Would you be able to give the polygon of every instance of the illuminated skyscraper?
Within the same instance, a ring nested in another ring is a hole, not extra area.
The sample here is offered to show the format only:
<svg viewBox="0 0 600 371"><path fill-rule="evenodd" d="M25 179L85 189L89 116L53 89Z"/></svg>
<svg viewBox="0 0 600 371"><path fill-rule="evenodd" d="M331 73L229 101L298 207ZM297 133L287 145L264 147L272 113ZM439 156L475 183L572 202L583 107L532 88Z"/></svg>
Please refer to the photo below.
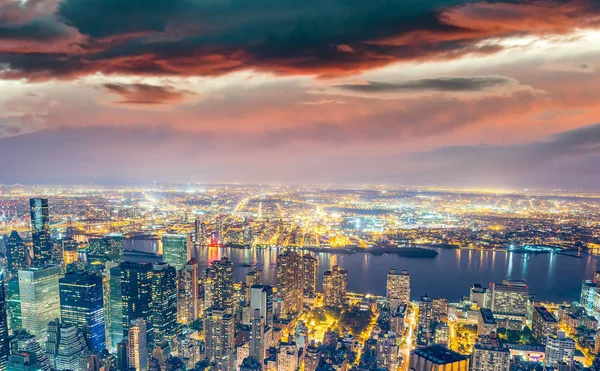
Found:
<svg viewBox="0 0 600 371"><path fill-rule="evenodd" d="M8 360L9 352L8 325L7 310L7 306L5 286L4 271L0 269L0 371L4 371Z"/></svg>
<svg viewBox="0 0 600 371"><path fill-rule="evenodd" d="M59 279L62 278L62 270L60 266L49 266L42 268L38 268L34 267L18 271L21 306L22 324L23 328L36 337L40 344L44 346L46 341L47 333L47 326L50 321L60 317Z"/></svg>
<svg viewBox="0 0 600 371"><path fill-rule="evenodd" d="M303 265L301 256L296 251L288 251L277 256L277 285L279 298L283 301L283 315L289 315L299 313L303 306L303 291L304 287L303 280Z"/></svg>
<svg viewBox="0 0 600 371"><path fill-rule="evenodd" d="M162 237L163 260L167 263L179 270L191 259L191 240L189 235L183 234L163 234Z"/></svg>
<svg viewBox="0 0 600 371"><path fill-rule="evenodd" d="M203 320L205 345L207 359L215 364L217 371L233 371L235 367L235 349L234 316L228 313L224 310L216 309L206 309Z"/></svg>
<svg viewBox="0 0 600 371"><path fill-rule="evenodd" d="M120 266L110 267L109 271L110 276L109 280L110 292L109 296L110 298L109 302L104 305L110 307L108 311L111 318L109 331L111 339L111 342L114 346L122 341L124 337L123 320L123 306L122 295L121 272Z"/></svg>
<svg viewBox="0 0 600 371"><path fill-rule="evenodd" d="M229 314L233 314L234 300L233 302L234 292L234 278L233 263L224 257L220 260L212 262L212 263L209 269L209 274L211 285L211 305L213 309L223 310Z"/></svg>
<svg viewBox="0 0 600 371"><path fill-rule="evenodd" d="M392 313L396 312L399 306L404 305L408 305L410 301L410 277L409 272L403 269L401 273L397 273L395 269L391 269L387 276L386 300L389 308Z"/></svg>
<svg viewBox="0 0 600 371"><path fill-rule="evenodd" d="M303 295L306 297L313 297L316 295L317 279L317 259L309 254L307 254L302 257L303 267Z"/></svg>
<svg viewBox="0 0 600 371"><path fill-rule="evenodd" d="M86 371L85 362L89 351L88 351L85 338L81 331L74 325L61 325L60 330L60 339L58 345L58 350L55 361L57 371L64 371L68 370L77 371Z"/></svg>
<svg viewBox="0 0 600 371"><path fill-rule="evenodd" d="M324 301L325 306L339 307L344 305L346 300L347 280L347 271L338 267L340 266L333 266L331 270L325 272L323 281Z"/></svg>
<svg viewBox="0 0 600 371"><path fill-rule="evenodd" d="M259 310L260 314L264 318L267 325L272 325L273 321L273 287L264 285L255 285L250 288L250 314L254 313L255 310Z"/></svg>
<svg viewBox="0 0 600 371"><path fill-rule="evenodd" d="M262 361L265 357L264 337L264 333L265 323L264 318L261 314L259 308L253 311L251 320L250 333L249 345L250 351L250 356L257 360Z"/></svg>
<svg viewBox="0 0 600 371"><path fill-rule="evenodd" d="M6 245L7 269L7 273L11 275L17 275L18 270L26 268L29 264L29 253L23 241L17 231L13 230L7 240Z"/></svg>
<svg viewBox="0 0 600 371"><path fill-rule="evenodd" d="M154 340L155 344L164 341L172 342L179 332L179 326L177 320L177 300L176 271L174 267L164 263L153 265L152 288L152 323L154 331Z"/></svg>
<svg viewBox="0 0 600 371"><path fill-rule="evenodd" d="M144 338L144 343L149 345L153 344L153 340L152 335L153 331L152 322L152 291L153 265L150 263L123 262L120 266L121 276L121 285L123 316L122 316L124 336L128 336L130 324L139 319L144 321L143 327L148 332Z"/></svg>
<svg viewBox="0 0 600 371"><path fill-rule="evenodd" d="M503 283L490 283L491 297L491 308L494 314L498 318L508 318L525 317L527 313L528 287L524 281L512 281L504 280Z"/></svg>
<svg viewBox="0 0 600 371"><path fill-rule="evenodd" d="M558 322L554 316L546 309L546 307L540 305L533 308L532 331L535 338L540 344L545 344L547 336L556 335L558 330Z"/></svg>
<svg viewBox="0 0 600 371"><path fill-rule="evenodd" d="M575 349L575 341L567 336L564 332L558 330L558 335L548 336L546 340L545 363L548 367L557 367L558 363L563 362L570 364L573 362Z"/></svg>
<svg viewBox="0 0 600 371"><path fill-rule="evenodd" d="M141 317L132 321L128 326L128 366L134 368L138 371L148 371L148 363L149 355L148 350L147 335L148 331L146 327L146 323Z"/></svg>
<svg viewBox="0 0 600 371"><path fill-rule="evenodd" d="M19 284L18 277L13 277L8 283L6 287L7 291L7 302L8 308L10 329L14 332L22 328L21 301L20 300Z"/></svg>
<svg viewBox="0 0 600 371"><path fill-rule="evenodd" d="M419 299L418 325L419 331L421 335L423 343L427 344L432 340L431 337L432 332L431 328L431 324L433 320L433 314L432 299L426 294Z"/></svg>
<svg viewBox="0 0 600 371"><path fill-rule="evenodd" d="M182 324L187 325L198 319L199 307L198 282L198 262L193 258L179 271L177 295L177 312L178 322Z"/></svg>
<svg viewBox="0 0 600 371"><path fill-rule="evenodd" d="M76 325L83 333L91 351L99 353L106 349L106 338L105 319L102 278L96 275L78 272L76 273L68 273L59 281L60 297L60 305L61 319L63 326L68 325Z"/></svg>
<svg viewBox="0 0 600 371"><path fill-rule="evenodd" d="M386 332L388 333L383 333L378 336L376 342L376 364L378 369L386 369L390 371L395 371L398 366L398 357L399 351L398 340L394 332Z"/></svg>
<svg viewBox="0 0 600 371"><path fill-rule="evenodd" d="M508 348L500 347L496 338L488 336L480 336L476 344L475 344L471 358L471 371L510 371L510 352Z"/></svg>
<svg viewBox="0 0 600 371"><path fill-rule="evenodd" d="M52 244L49 223L48 200L40 198L32 198L30 201L31 228L33 244L33 265L42 266L50 262L52 255Z"/></svg>

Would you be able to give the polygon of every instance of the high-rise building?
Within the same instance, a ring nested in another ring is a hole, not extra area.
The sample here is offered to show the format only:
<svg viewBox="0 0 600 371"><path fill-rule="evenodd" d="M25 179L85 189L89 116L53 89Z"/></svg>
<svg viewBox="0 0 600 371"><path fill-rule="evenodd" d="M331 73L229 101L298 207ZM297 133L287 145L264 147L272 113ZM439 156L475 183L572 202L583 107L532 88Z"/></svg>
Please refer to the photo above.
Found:
<svg viewBox="0 0 600 371"><path fill-rule="evenodd" d="M112 345L115 346L122 341L124 337L123 320L123 306L122 295L121 272L120 266L119 265L109 268L109 288L110 292L109 297L109 302L105 303L105 307L109 307L110 323L110 327L109 331Z"/></svg>
<svg viewBox="0 0 600 371"><path fill-rule="evenodd" d="M503 283L490 283L491 299L491 309L496 317L505 318L512 318L525 317L527 313L528 287L524 281L514 281L504 280Z"/></svg>
<svg viewBox="0 0 600 371"><path fill-rule="evenodd" d="M332 269L325 272L323 281L324 299L324 305L326 306L339 307L344 305L346 300L347 280L347 271L336 266L333 266Z"/></svg>
<svg viewBox="0 0 600 371"><path fill-rule="evenodd" d="M90 350L99 353L106 349L106 337L105 320L103 286L102 278L97 275L77 272L75 273L67 273L59 282L61 319L63 326L68 325L75 325L82 331L84 335Z"/></svg>
<svg viewBox="0 0 600 371"><path fill-rule="evenodd" d="M566 334L562 331L558 331L558 335L552 335L548 336L545 343L546 347L545 354L545 364L549 367L557 367L558 363L565 362L569 364L573 363L575 348L575 344L574 340L566 336Z"/></svg>
<svg viewBox="0 0 600 371"><path fill-rule="evenodd" d="M395 312L400 305L408 305L410 301L410 276L407 270L403 270L399 273L393 269L388 272L387 278L386 297L387 304L391 312Z"/></svg>
<svg viewBox="0 0 600 371"><path fill-rule="evenodd" d="M120 371L127 371L129 368L129 356L128 354L129 350L128 343L127 339L123 339L121 342L117 343L117 350L116 354L117 362L117 369Z"/></svg>
<svg viewBox="0 0 600 371"><path fill-rule="evenodd" d="M532 334L540 344L545 344L547 337L551 335L556 335L558 328L558 322L554 316L543 306L536 306L533 311L532 326Z"/></svg>
<svg viewBox="0 0 600 371"><path fill-rule="evenodd" d="M310 298L315 297L317 290L317 259L310 254L306 254L302 257L303 269L303 295Z"/></svg>
<svg viewBox="0 0 600 371"><path fill-rule="evenodd" d="M210 362L214 363L217 371L233 371L235 364L235 351L234 316L223 309L208 308L204 313L204 333L206 357Z"/></svg>
<svg viewBox="0 0 600 371"><path fill-rule="evenodd" d="M50 262L52 257L52 244L49 223L48 200L40 198L32 198L30 201L31 228L33 244L33 265L42 266Z"/></svg>
<svg viewBox="0 0 600 371"><path fill-rule="evenodd" d="M247 273L245 278L246 294L245 300L248 302L250 301L250 288L253 286L258 285L262 285L263 283L263 271L256 268L255 268L251 270L251 271Z"/></svg>
<svg viewBox="0 0 600 371"><path fill-rule="evenodd" d="M311 342L306 349L304 360L304 371L316 371L317 367L319 367L320 361L320 351L319 347L315 342Z"/></svg>
<svg viewBox="0 0 600 371"><path fill-rule="evenodd" d="M426 294L420 298L419 302L418 323L418 327L421 334L426 343L431 340L431 324L433 320L433 316L432 299Z"/></svg>
<svg viewBox="0 0 600 371"><path fill-rule="evenodd" d="M211 305L214 309L223 310L229 314L233 314L234 303L233 299L234 295L234 278L233 263L224 257L220 260L212 262L212 263L209 269L209 275L211 283Z"/></svg>
<svg viewBox="0 0 600 371"><path fill-rule="evenodd" d="M7 290L7 301L9 316L9 320L10 328L13 332L21 329L22 325L21 304L18 277L12 277L6 286Z"/></svg>
<svg viewBox="0 0 600 371"><path fill-rule="evenodd" d="M508 348L503 347L499 347L497 339L486 336L480 336L479 339L475 345L471 358L471 371L510 371L510 352Z"/></svg>
<svg viewBox="0 0 600 371"><path fill-rule="evenodd" d="M0 269L0 371L5 371L7 362L10 351L9 349L8 328L7 304L6 297L4 271Z"/></svg>
<svg viewBox="0 0 600 371"><path fill-rule="evenodd" d="M182 269L191 258L191 239L189 235L185 234L163 234L162 237L163 260L178 270Z"/></svg>
<svg viewBox="0 0 600 371"><path fill-rule="evenodd" d="M303 306L303 265L301 257L296 251L288 251L277 256L277 282L278 294L283 303L282 315L292 315L300 312Z"/></svg>
<svg viewBox="0 0 600 371"><path fill-rule="evenodd" d="M277 371L294 371L298 369L299 363L298 350L295 343L291 342L281 342L279 348L279 353L277 357Z"/></svg>
<svg viewBox="0 0 600 371"><path fill-rule="evenodd" d="M404 334L405 320L408 305L405 304L401 304L396 311L390 314L390 330L401 336Z"/></svg>
<svg viewBox="0 0 600 371"><path fill-rule="evenodd" d="M398 366L398 359L399 351L398 340L394 332L387 332L378 336L376 342L376 364L378 369L386 369L389 371L395 371Z"/></svg>
<svg viewBox="0 0 600 371"><path fill-rule="evenodd" d="M154 332L154 340L155 344L165 341L171 342L179 334L179 325L177 321L177 274L174 267L165 263L158 263L153 265L152 288L152 321Z"/></svg>
<svg viewBox="0 0 600 371"><path fill-rule="evenodd" d="M141 318L144 322L144 329L148 332L144 338L145 344L152 345L153 341L152 335L153 331L152 320L152 289L153 267L152 263L144 262L140 263L134 262L124 262L120 264L121 282L122 304L123 315L122 320L124 336L128 336L130 324Z"/></svg>
<svg viewBox="0 0 600 371"><path fill-rule="evenodd" d="M26 331L22 331L17 335L18 351L24 351L35 355L42 371L50 371L52 367L51 361L40 344L37 340L35 336L30 334Z"/></svg>
<svg viewBox="0 0 600 371"><path fill-rule="evenodd" d="M62 270L60 266L48 266L41 268L34 267L18 271L19 281L19 287L21 304L22 326L30 333L35 336L42 346L45 345L47 334L47 326L50 321L60 317L59 279L62 278Z"/></svg>
<svg viewBox="0 0 600 371"><path fill-rule="evenodd" d="M199 310L198 273L198 264L194 257L179 271L177 295L177 310L178 322L182 324L187 325L198 319Z"/></svg>
<svg viewBox="0 0 600 371"><path fill-rule="evenodd" d="M86 363L86 359L89 353L84 336L75 325L62 325L60 328L60 339L58 345L58 351L55 359L56 369L58 371L64 371L68 370L75 371L86 371L85 365Z"/></svg>
<svg viewBox="0 0 600 371"><path fill-rule="evenodd" d="M481 308L479 312L477 330L477 335L488 335L497 331L498 326L492 311L486 308Z"/></svg>
<svg viewBox="0 0 600 371"><path fill-rule="evenodd" d="M149 357L147 339L148 330L146 328L146 323L142 318L133 319L128 328L128 363L129 367L135 368L136 371L148 371L148 363Z"/></svg>
<svg viewBox="0 0 600 371"><path fill-rule="evenodd" d="M255 285L250 288L250 313L254 313L255 310L259 310L261 316L265 318L265 323L270 326L273 322L273 289L271 286L263 285Z"/></svg>
<svg viewBox="0 0 600 371"><path fill-rule="evenodd" d="M479 308L489 308L488 292L487 288L482 287L482 285L476 283L471 285L469 298L471 303Z"/></svg>
<svg viewBox="0 0 600 371"><path fill-rule="evenodd" d="M469 371L469 361L468 357L462 355L447 348L447 347L439 345L433 345L433 346L422 348L418 348L412 351L410 357L409 370L414 371L445 371L449 370L456 371Z"/></svg>
<svg viewBox="0 0 600 371"><path fill-rule="evenodd" d="M29 264L29 253L25 244L20 236L17 231L13 230L7 240L6 245L7 271L8 275L17 275L18 270L26 268Z"/></svg>
<svg viewBox="0 0 600 371"><path fill-rule="evenodd" d="M250 356L257 360L262 361L265 357L264 337L264 333L265 323L264 318L261 314L259 308L253 311L251 320L249 346L249 352Z"/></svg>

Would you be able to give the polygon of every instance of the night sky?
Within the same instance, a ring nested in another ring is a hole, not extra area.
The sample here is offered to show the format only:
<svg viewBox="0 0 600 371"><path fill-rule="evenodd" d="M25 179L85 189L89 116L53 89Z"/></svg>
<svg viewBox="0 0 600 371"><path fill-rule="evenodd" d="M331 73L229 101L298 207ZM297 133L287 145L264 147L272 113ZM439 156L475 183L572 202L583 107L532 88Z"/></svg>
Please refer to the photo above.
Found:
<svg viewBox="0 0 600 371"><path fill-rule="evenodd" d="M523 187L600 189L600 0L521 1L387 0L0 0L0 183L55 184L142 182L204 182L389 184L504 188Z"/></svg>

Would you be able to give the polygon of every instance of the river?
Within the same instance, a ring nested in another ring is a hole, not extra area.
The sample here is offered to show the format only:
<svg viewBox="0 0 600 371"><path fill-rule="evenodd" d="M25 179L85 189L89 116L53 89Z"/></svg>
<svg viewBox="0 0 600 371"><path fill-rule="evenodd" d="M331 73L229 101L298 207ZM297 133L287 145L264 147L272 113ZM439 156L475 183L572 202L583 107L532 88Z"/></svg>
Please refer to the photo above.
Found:
<svg viewBox="0 0 600 371"><path fill-rule="evenodd" d="M321 287L323 273L333 265L338 265L348 271L348 291L385 295L386 285L386 274L391 269L401 270L406 268L411 276L411 296L413 300L426 293L434 298L443 297L454 303L464 296L468 296L471 283L479 283L486 287L491 282L500 282L504 279L526 279L531 292L540 300L555 302L570 302L579 299L581 284L584 279L592 278L599 261L598 257L583 255L583 259L556 254L533 254L511 253L503 251L456 250L440 249L437 258L425 259L403 257L387 254L377 256L366 253L351 254L313 253L318 259L318 280ZM235 282L243 281L246 273L253 268L243 265L254 265L263 271L265 284L276 285L276 257L279 251L275 249L243 249L208 247L199 252L199 267L207 267L211 262L224 256L228 257L235 265Z"/></svg>

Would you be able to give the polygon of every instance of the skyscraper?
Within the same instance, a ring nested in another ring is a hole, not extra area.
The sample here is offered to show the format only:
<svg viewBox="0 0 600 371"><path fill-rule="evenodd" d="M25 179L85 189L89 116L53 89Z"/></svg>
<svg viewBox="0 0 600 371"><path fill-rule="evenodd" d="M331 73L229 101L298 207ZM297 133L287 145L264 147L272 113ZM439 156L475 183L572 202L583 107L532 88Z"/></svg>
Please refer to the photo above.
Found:
<svg viewBox="0 0 600 371"><path fill-rule="evenodd" d="M60 339L58 345L58 350L55 361L57 371L71 370L74 371L85 371L85 363L88 352L84 336L80 330L74 325L62 325L60 328Z"/></svg>
<svg viewBox="0 0 600 371"><path fill-rule="evenodd" d="M29 253L22 239L17 231L13 230L8 238L6 245L7 269L7 274L12 275L17 275L18 270L26 268L29 264Z"/></svg>
<svg viewBox="0 0 600 371"><path fill-rule="evenodd" d="M7 305L5 287L4 277L5 273L3 270L0 270L0 371L4 371L8 360L9 352L8 326L7 309Z"/></svg>
<svg viewBox="0 0 600 371"><path fill-rule="evenodd" d="M110 278L109 279L110 292L109 296L110 298L109 303L105 303L105 307L108 306L109 308L108 312L111 317L109 331L111 338L111 342L114 346L122 341L124 337L123 320L123 303L122 298L121 275L121 271L120 266L116 266L109 269Z"/></svg>
<svg viewBox="0 0 600 371"><path fill-rule="evenodd" d="M559 331L557 335L552 335L547 337L546 342L545 362L548 367L556 367L561 362L566 362L570 365L573 361L575 349L575 344L574 340L566 336L565 332Z"/></svg>
<svg viewBox="0 0 600 371"><path fill-rule="evenodd" d="M289 315L299 313L303 306L303 291L304 287L303 280L303 265L301 257L296 251L288 251L277 256L277 280L278 294L283 303L283 315Z"/></svg>
<svg viewBox="0 0 600 371"><path fill-rule="evenodd" d="M52 244L49 223L48 200L40 198L32 198L30 201L31 228L33 244L33 264L40 266L49 263L52 257Z"/></svg>
<svg viewBox="0 0 600 371"><path fill-rule="evenodd" d="M558 328L558 322L554 316L546 309L546 307L540 305L533 308L532 325L532 331L533 335L538 342L545 345L546 339L549 335L556 335Z"/></svg>
<svg viewBox="0 0 600 371"><path fill-rule="evenodd" d="M60 317L59 279L62 278L62 270L60 266L47 266L43 268L34 267L18 271L19 287L21 304L22 324L23 328L36 337L42 346L45 345L47 333L47 326L50 321Z"/></svg>
<svg viewBox="0 0 600 371"><path fill-rule="evenodd" d="M431 340L431 325L433 317L432 299L426 294L419 299L418 325L419 331L422 337L422 342L427 343Z"/></svg>
<svg viewBox="0 0 600 371"><path fill-rule="evenodd" d="M162 237L163 260L167 263L179 270L191 259L191 239L189 235L183 234L163 234Z"/></svg>
<svg viewBox="0 0 600 371"><path fill-rule="evenodd" d="M390 371L395 371L398 366L398 357L399 351L398 340L394 332L381 333L377 338L376 345L376 362L377 368L386 369Z"/></svg>
<svg viewBox="0 0 600 371"><path fill-rule="evenodd" d="M148 332L144 337L145 344L153 344L152 334L153 330L152 323L152 289L153 267L151 263L124 262L120 264L121 278L121 287L123 315L122 318L124 336L128 336L130 324L141 318L144 321L143 328Z"/></svg>
<svg viewBox="0 0 600 371"><path fill-rule="evenodd" d="M8 307L10 322L10 328L13 332L21 329L22 327L21 302L20 298L19 283L18 277L14 277L7 283L7 293Z"/></svg>
<svg viewBox="0 0 600 371"><path fill-rule="evenodd" d="M215 363L217 371L233 371L235 364L235 349L234 316L221 309L215 309L209 308L204 313L204 336L205 340L206 356L209 361Z"/></svg>
<svg viewBox="0 0 600 371"><path fill-rule="evenodd" d="M266 325L272 325L273 321L273 287L264 285L255 285L250 288L250 313L254 313L255 310L259 310L260 315L264 318Z"/></svg>
<svg viewBox="0 0 600 371"><path fill-rule="evenodd" d="M60 297L60 305L61 319L63 326L68 325L75 325L81 330L84 335L90 350L94 352L101 353L106 347L105 315L102 278L97 275L78 272L74 273L68 273L59 281Z"/></svg>
<svg viewBox="0 0 600 371"><path fill-rule="evenodd" d="M487 336L481 336L475 345L471 358L471 371L510 371L510 353L509 348L499 347L497 339Z"/></svg>
<svg viewBox="0 0 600 371"><path fill-rule="evenodd" d="M211 282L211 305L214 309L223 310L229 314L233 314L233 310L234 304L233 300L234 292L234 278L233 263L224 257L220 260L212 262L211 266L209 269L209 275Z"/></svg>
<svg viewBox="0 0 600 371"><path fill-rule="evenodd" d="M170 342L176 337L179 331L179 326L177 320L177 275L174 267L166 263L159 263L153 265L152 288L152 323L154 331L154 340L155 344L166 340Z"/></svg>
<svg viewBox="0 0 600 371"><path fill-rule="evenodd" d="M264 333L265 323L264 318L261 314L259 308L253 311L251 320L250 333L249 345L250 351L250 356L257 360L261 362L265 358L264 337Z"/></svg>
<svg viewBox="0 0 600 371"><path fill-rule="evenodd" d="M303 295L306 297L313 297L316 295L317 281L317 259L310 254L306 254L302 257L303 267Z"/></svg>
<svg viewBox="0 0 600 371"><path fill-rule="evenodd" d="M527 313L528 287L524 281L514 281L504 280L503 283L490 283L491 297L491 308L497 318L525 317Z"/></svg>
<svg viewBox="0 0 600 371"><path fill-rule="evenodd" d="M177 294L177 312L178 322L182 324L187 325L198 319L199 307L198 282L198 263L193 257L179 272Z"/></svg>
<svg viewBox="0 0 600 371"><path fill-rule="evenodd" d="M147 331L145 321L141 318L137 318L128 324L128 366L136 369L136 371L148 371L148 361L149 357L147 339L148 329Z"/></svg>
<svg viewBox="0 0 600 371"><path fill-rule="evenodd" d="M325 306L339 307L345 304L347 284L347 271L338 267L340 266L333 266L332 269L325 272L323 281L324 301Z"/></svg>
<svg viewBox="0 0 600 371"><path fill-rule="evenodd" d="M407 270L402 270L401 273L397 273L393 268L388 273L387 277L386 298L387 304L393 314L400 305L404 304L408 305L410 301L410 276Z"/></svg>

